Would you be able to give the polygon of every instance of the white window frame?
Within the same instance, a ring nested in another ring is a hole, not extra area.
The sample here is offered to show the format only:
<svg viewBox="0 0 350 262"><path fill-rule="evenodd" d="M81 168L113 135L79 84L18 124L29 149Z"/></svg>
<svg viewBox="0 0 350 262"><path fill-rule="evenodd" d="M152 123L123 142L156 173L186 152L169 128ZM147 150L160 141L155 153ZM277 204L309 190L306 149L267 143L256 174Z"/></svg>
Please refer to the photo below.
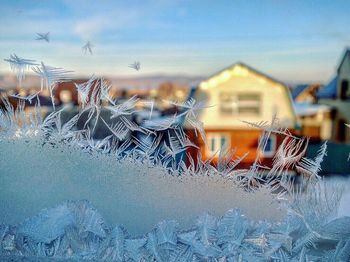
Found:
<svg viewBox="0 0 350 262"><path fill-rule="evenodd" d="M219 108L221 114L225 116L237 115L242 116L257 116L261 115L262 105L262 94L258 92L248 92L244 93L242 92L238 93L222 92L219 95L219 99L221 104ZM249 100L239 100L239 95L256 95L259 97L259 101ZM240 113L240 108L244 108L245 107L254 107L258 108L258 112L256 113ZM229 101L224 101L223 96L225 95L229 96ZM224 113L225 109L226 107L226 113L225 111ZM228 112L231 111L232 113ZM232 110L227 110L230 109Z"/></svg>
<svg viewBox="0 0 350 262"><path fill-rule="evenodd" d="M226 140L226 145L228 149L230 148L231 140L231 138L229 133L213 132L207 132L206 136L207 142L207 154L209 155L213 155L219 153L221 148L221 139L224 137ZM214 139L215 143L214 149L212 149L212 139Z"/></svg>
<svg viewBox="0 0 350 262"><path fill-rule="evenodd" d="M237 96L234 94L230 92L221 92L219 95L220 104L219 111L220 109L220 114L227 115L233 115L237 113L237 105L238 107L237 100ZM223 95L224 97L225 95L228 96L228 101L224 101ZM225 111L226 108L226 113ZM232 112L227 112L230 111Z"/></svg>

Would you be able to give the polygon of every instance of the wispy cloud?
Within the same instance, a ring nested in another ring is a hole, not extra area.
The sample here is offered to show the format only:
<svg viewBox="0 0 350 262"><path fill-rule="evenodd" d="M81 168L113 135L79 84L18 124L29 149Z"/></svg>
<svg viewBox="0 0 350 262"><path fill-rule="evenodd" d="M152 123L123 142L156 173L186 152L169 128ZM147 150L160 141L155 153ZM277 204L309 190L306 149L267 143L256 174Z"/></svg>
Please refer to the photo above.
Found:
<svg viewBox="0 0 350 262"><path fill-rule="evenodd" d="M74 32L78 34L81 38L85 40L90 39L95 35L103 30L110 22L107 18L103 17L96 17L94 18L90 18L82 20L76 22L74 26Z"/></svg>
<svg viewBox="0 0 350 262"><path fill-rule="evenodd" d="M134 10L134 11L125 12L119 11L110 12L93 16L87 18L79 19L74 22L73 32L79 35L84 40L90 39L103 33L108 33L112 32L117 34L120 29L126 30L129 27L131 27L143 17L138 11Z"/></svg>

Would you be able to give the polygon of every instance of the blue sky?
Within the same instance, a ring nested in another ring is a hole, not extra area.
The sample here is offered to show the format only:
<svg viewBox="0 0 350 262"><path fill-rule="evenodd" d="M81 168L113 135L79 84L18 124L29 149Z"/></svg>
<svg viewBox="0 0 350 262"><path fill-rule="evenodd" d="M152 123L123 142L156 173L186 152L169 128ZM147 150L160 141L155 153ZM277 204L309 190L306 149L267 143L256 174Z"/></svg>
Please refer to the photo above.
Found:
<svg viewBox="0 0 350 262"><path fill-rule="evenodd" d="M338 62L346 46L350 45L350 1L300 0L279 0L183 1L179 0L111 1L103 0L87 1L77 0L45 1L24 1L2 0L0 7L0 48L1 52L0 72L9 72L9 66L3 59L14 53L21 57L44 62L49 65L74 70L77 74L92 75L135 76L159 74L181 74L206 76L238 61L244 62L278 79L289 82L318 81L327 81L333 75ZM52 35L49 43L34 40L36 32L48 32ZM93 44L93 55L84 55L81 48L89 39ZM141 61L141 71L137 72L127 67L134 61Z"/></svg>

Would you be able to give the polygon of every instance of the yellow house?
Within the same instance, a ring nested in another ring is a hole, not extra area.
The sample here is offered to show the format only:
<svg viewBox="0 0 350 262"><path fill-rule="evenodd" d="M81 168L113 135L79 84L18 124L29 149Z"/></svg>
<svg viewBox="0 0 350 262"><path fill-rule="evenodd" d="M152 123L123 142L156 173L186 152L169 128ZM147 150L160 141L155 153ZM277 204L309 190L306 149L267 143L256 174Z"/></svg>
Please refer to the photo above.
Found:
<svg viewBox="0 0 350 262"><path fill-rule="evenodd" d="M237 155L244 155L247 151L249 153L244 162L248 165L255 159L257 152L258 141L261 131L248 125L242 121L256 122L267 121L270 123L275 114L281 126L294 129L297 124L297 119L295 114L289 89L285 84L242 63L237 63L224 69L201 82L195 91L193 95L196 101L206 100L209 107L200 112L199 119L203 123L207 138L207 147L199 139L195 142L200 145L201 151L204 158L209 158L223 146L227 145L231 148L237 148ZM271 161L280 140L276 135L272 135L263 153L267 160Z"/></svg>

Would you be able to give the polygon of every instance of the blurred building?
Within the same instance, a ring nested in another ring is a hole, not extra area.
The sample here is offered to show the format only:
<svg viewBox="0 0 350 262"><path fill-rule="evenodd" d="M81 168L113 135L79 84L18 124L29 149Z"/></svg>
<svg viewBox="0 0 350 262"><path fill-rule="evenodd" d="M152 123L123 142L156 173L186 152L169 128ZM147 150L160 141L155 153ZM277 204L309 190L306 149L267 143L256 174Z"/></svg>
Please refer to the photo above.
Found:
<svg viewBox="0 0 350 262"><path fill-rule="evenodd" d="M350 78L350 49L346 49L344 53L337 68L335 77L326 85L319 90L317 93L318 104L327 105L335 109L334 115L332 119L332 129L330 137L332 141L343 143L350 143L350 129L345 125L350 123L350 90L349 86Z"/></svg>
<svg viewBox="0 0 350 262"><path fill-rule="evenodd" d="M293 100L294 101L298 103L315 103L317 102L317 98L316 94L320 88L322 86L319 84L300 84L302 85L298 85L291 90L291 92Z"/></svg>
<svg viewBox="0 0 350 262"><path fill-rule="evenodd" d="M331 139L332 129L334 114L334 108L330 106L326 105L321 105L317 103L317 94L318 90L322 87L320 84L302 84L298 85L291 89L291 92L297 117L300 124L300 130L299 134L305 137L309 137L312 142L317 142L323 140L327 140Z"/></svg>
<svg viewBox="0 0 350 262"><path fill-rule="evenodd" d="M216 73L200 83L194 92L193 97L198 101L206 100L209 107L203 110L199 116L199 120L203 122L208 146L206 147L201 139L195 136L194 131L190 132L192 138L200 147L201 153L204 159L209 159L224 146L237 149L236 154L242 157L245 153L250 152L243 161L243 165L249 166L255 159L258 153L258 144L261 130L250 126L242 121L247 121L255 123L261 123L265 121L270 124L275 114L279 121L280 126L295 130L297 127L297 118L294 109L289 89L285 84L242 63L237 63ZM269 164L283 138L273 133L268 141L264 152L261 152L263 157L263 164Z"/></svg>
<svg viewBox="0 0 350 262"><path fill-rule="evenodd" d="M169 82L164 82L160 84L157 90L157 100L159 105L168 104L165 100L169 101L184 102L188 96L189 92L189 88L186 86L177 84L173 82L167 81Z"/></svg>
<svg viewBox="0 0 350 262"><path fill-rule="evenodd" d="M68 104L77 105L79 104L78 92L76 87L75 84L80 84L85 82L89 79L77 79L73 81L63 82L58 83L56 88L54 89L55 99L58 105Z"/></svg>
<svg viewBox="0 0 350 262"><path fill-rule="evenodd" d="M328 105L319 104L304 102L294 103L295 110L298 120L300 124L300 130L299 134L305 137L309 137L312 142L318 142L331 139L332 135L333 121L335 112L334 108Z"/></svg>

